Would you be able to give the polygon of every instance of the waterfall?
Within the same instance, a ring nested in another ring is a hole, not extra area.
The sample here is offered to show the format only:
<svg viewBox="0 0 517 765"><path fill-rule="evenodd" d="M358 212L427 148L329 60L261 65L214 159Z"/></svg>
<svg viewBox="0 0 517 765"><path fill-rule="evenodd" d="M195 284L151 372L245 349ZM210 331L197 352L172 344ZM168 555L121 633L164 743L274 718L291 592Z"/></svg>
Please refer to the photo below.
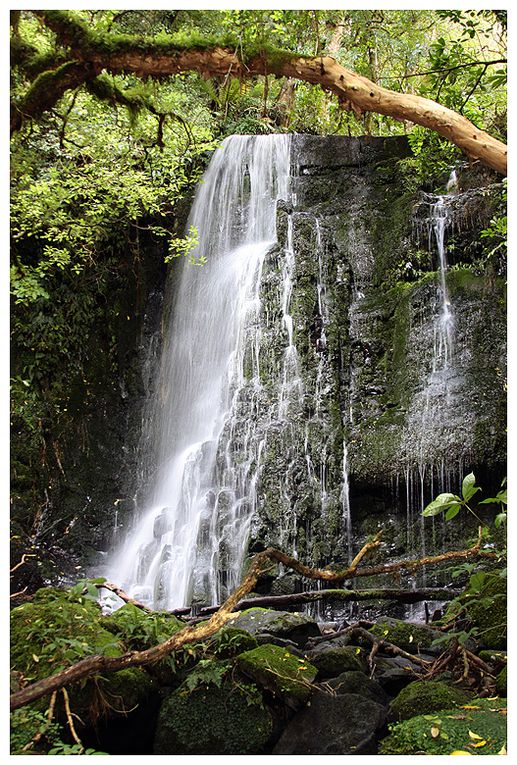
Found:
<svg viewBox="0 0 517 765"><path fill-rule="evenodd" d="M409 461L417 465L406 470L407 492L406 508L408 545L414 546L413 532L414 517L418 518L420 527L419 538L421 555L426 553L425 520L421 514L426 504L438 493L448 491L458 483L461 467L453 472L458 473L458 479L451 483L449 472L445 470L445 457L440 468L427 462L425 457L430 443L445 443L446 433L451 430L454 415L452 394L458 386L460 371L456 365L454 342L455 320L454 310L447 285L448 260L445 241L447 230L454 224L451 206L458 184L456 173L452 170L447 186L448 194L426 198L427 216L417 223L419 236L423 228L426 235L429 252L436 251L438 258L439 285L436 294L438 310L432 321L431 332L432 342L428 343L431 352L430 367L421 390L417 392L412 408L406 440L406 453Z"/></svg>
<svg viewBox="0 0 517 765"><path fill-rule="evenodd" d="M199 231L199 243L193 256L203 267L183 263L181 278L174 295L170 324L166 329L151 415L153 429L151 459L157 466L148 485L140 493L144 498L142 509L124 543L112 554L109 569L127 591L155 608L174 608L192 602L214 603L237 584L246 548L250 522L256 505L256 486L264 440L253 436L253 415L262 394L259 364L260 324L260 280L264 258L276 239L276 202L287 198L290 155L290 136L232 136L216 152L197 192L188 224ZM285 386L290 387L296 358L291 340L285 356ZM286 328L289 334L289 276L286 272L283 308ZM248 426L235 431L235 421L244 399Z"/></svg>

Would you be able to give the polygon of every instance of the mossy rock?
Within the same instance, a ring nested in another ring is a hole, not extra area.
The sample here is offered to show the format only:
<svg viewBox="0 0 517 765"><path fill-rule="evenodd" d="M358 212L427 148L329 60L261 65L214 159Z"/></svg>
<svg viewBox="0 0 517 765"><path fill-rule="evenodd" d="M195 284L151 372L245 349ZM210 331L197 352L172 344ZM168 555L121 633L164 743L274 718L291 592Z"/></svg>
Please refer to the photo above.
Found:
<svg viewBox="0 0 517 765"><path fill-rule="evenodd" d="M468 709L451 708L438 711L433 714L419 715L404 721L390 725L390 735L381 741L378 754L393 755L449 755L456 750L474 754L495 755L501 753L507 738L505 704L499 700L475 699L468 705Z"/></svg>
<svg viewBox="0 0 517 765"><path fill-rule="evenodd" d="M26 603L11 611L11 657L13 669L23 674L25 680L32 682L46 677L84 658L95 655L114 657L124 653L123 647L113 634L103 628L100 608L96 602L83 597L72 597L69 592L53 588L46 588L37 592L32 602ZM89 679L84 686L76 683L68 688L71 710L80 717L85 724L94 723L101 716L113 716L127 712L148 698L153 689L152 678L141 668L129 668L94 679ZM35 708L46 709L49 699L43 699L35 703Z"/></svg>
<svg viewBox="0 0 517 765"><path fill-rule="evenodd" d="M181 629L185 627L185 623L180 620L172 614L165 612L147 612L131 604L126 604L110 615L102 618L101 623L104 628L118 637L128 650L145 650L165 641ZM177 678L178 668L173 655L165 657L154 663L148 665L148 672L162 685L179 685L181 679Z"/></svg>
<svg viewBox="0 0 517 765"><path fill-rule="evenodd" d="M505 666L497 676L496 681L496 689L498 694L502 697L507 697L507 667Z"/></svg>
<svg viewBox="0 0 517 765"><path fill-rule="evenodd" d="M294 656L287 650L272 644L264 644L251 651L243 653L237 657L236 665L242 673L283 701L292 708L298 708L307 702L312 692L311 684L317 673L317 669L305 659Z"/></svg>
<svg viewBox="0 0 517 765"><path fill-rule="evenodd" d="M507 659L507 655L506 651L500 651L487 649L483 649L478 652L478 657L485 662L491 664L499 665L506 664Z"/></svg>
<svg viewBox="0 0 517 765"><path fill-rule="evenodd" d="M336 646L308 653L307 656L310 661L318 670L318 677L335 677L345 672L364 671L365 667L362 661L363 650L355 646Z"/></svg>
<svg viewBox="0 0 517 765"><path fill-rule="evenodd" d="M309 637L321 636L316 620L304 614L270 610L257 607L242 612L230 623L232 627L245 630L251 634L268 633L289 639L301 646L305 644Z"/></svg>
<svg viewBox="0 0 517 765"><path fill-rule="evenodd" d="M219 688L215 685L199 686L190 692L183 686L172 693L163 703L159 713L154 744L154 754L256 754L262 752L269 740L273 728L271 715L264 706L255 686L250 686L247 691L243 684L238 687L227 680Z"/></svg>
<svg viewBox="0 0 517 765"><path fill-rule="evenodd" d="M408 719L416 715L434 712L441 709L454 707L468 704L471 697L470 695L441 681L418 681L411 683L401 691L391 703L388 716L389 722L397 722Z"/></svg>
<svg viewBox="0 0 517 765"><path fill-rule="evenodd" d="M440 632L424 625L417 624L387 617L378 621L369 631L376 635L406 651L413 653L430 649L434 640L442 634Z"/></svg>
<svg viewBox="0 0 517 765"><path fill-rule="evenodd" d="M244 630L232 627L225 626L211 637L208 643L208 651L215 654L219 658L223 659L228 658L233 658L244 652L252 650L258 646L257 640L248 632Z"/></svg>
<svg viewBox="0 0 517 765"><path fill-rule="evenodd" d="M465 615L468 620L477 630L476 638L480 640L487 648L498 650L506 649L507 643L507 610L506 606L507 590L507 578L496 573L485 574L484 581L479 589L473 592L470 586L461 598L466 607Z"/></svg>

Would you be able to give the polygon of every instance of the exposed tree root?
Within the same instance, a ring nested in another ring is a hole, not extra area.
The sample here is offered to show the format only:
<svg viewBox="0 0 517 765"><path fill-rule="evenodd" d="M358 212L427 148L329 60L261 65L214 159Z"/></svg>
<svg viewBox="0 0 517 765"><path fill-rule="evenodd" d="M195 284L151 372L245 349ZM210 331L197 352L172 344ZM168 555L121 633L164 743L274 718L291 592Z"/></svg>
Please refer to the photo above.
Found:
<svg viewBox="0 0 517 765"><path fill-rule="evenodd" d="M477 696L492 696L495 692L495 676L492 668L479 657L463 646L456 640L452 640L449 646L433 663L429 665L423 677L428 680L436 677L445 671L450 672L457 682L476 690Z"/></svg>

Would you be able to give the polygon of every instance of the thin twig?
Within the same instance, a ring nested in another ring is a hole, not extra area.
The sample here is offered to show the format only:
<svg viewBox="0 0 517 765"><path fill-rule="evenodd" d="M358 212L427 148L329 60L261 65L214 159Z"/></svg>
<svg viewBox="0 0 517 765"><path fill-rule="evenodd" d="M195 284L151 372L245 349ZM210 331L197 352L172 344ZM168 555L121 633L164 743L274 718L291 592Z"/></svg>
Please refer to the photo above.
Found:
<svg viewBox="0 0 517 765"><path fill-rule="evenodd" d="M70 731L73 737L76 742L81 748L81 754L84 750L83 745L76 732L72 718L72 714L70 709L68 692L65 687L61 688L63 694L67 719Z"/></svg>

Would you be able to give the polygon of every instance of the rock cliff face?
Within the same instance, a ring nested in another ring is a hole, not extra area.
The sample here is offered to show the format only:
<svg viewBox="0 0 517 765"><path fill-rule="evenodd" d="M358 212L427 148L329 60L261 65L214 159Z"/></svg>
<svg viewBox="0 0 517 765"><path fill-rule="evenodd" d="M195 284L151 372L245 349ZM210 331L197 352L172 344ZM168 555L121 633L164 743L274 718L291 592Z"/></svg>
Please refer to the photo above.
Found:
<svg viewBox="0 0 517 765"><path fill-rule="evenodd" d="M268 394L255 416L265 435L258 489L259 503L252 531L251 550L265 544L276 544L314 562L346 560L351 545L379 526L392 527L394 549L420 548L451 541L440 536L458 532L433 524L432 533L422 534L421 508L439 491L459 491L463 475L473 469L487 488L504 476L505 444L505 397L504 393L505 325L504 282L500 276L479 267L479 232L487 224L500 188L497 183L448 196L445 241L450 264L444 278L454 320L452 350L446 364L440 362L439 325L443 293L437 247L430 218L436 197L407 189L399 160L409 153L404 138L382 139L295 136L292 147L291 203L278 204L278 245L269 252L263 268L260 361L261 382ZM286 315L292 317L292 351L287 355ZM272 415L268 400L284 411Z"/></svg>
<svg viewBox="0 0 517 765"><path fill-rule="evenodd" d="M421 508L440 491L458 491L462 476L472 470L487 493L496 489L505 473L505 329L504 274L484 257L480 231L487 226L502 192L498 180L468 171L459 174L459 192L446 198L447 218L443 233L449 266L443 281L432 216L437 197L416 189L403 164L409 152L405 139L292 136L290 198L277 204L277 243L265 256L258 295L258 313L246 330L241 387L237 392L217 470L231 464L237 488L248 482L242 496L253 506L249 553L272 543L311 563L346 562L368 535L382 527L393 555L452 543L461 525L422 522ZM146 402L156 386L155 373L164 326L162 257L153 247L145 261L145 282L127 283L127 305L140 304L135 320L117 328L123 373L98 393L99 406L88 409L89 450L78 444L65 457L53 506L73 522L67 526L66 550L72 564L98 565L97 551L108 551L139 505L139 496L150 475L145 455L150 435ZM217 497L221 596L234 578L226 569L228 535L225 531L225 492ZM453 316L453 338L447 365L441 360L440 326L446 294ZM109 361L99 357L100 379L109 380ZM47 538L59 545L59 523ZM204 601L203 586L193 599ZM287 580L274 588L295 586ZM178 275L171 274L172 292ZM251 512L243 500L242 513Z"/></svg>

